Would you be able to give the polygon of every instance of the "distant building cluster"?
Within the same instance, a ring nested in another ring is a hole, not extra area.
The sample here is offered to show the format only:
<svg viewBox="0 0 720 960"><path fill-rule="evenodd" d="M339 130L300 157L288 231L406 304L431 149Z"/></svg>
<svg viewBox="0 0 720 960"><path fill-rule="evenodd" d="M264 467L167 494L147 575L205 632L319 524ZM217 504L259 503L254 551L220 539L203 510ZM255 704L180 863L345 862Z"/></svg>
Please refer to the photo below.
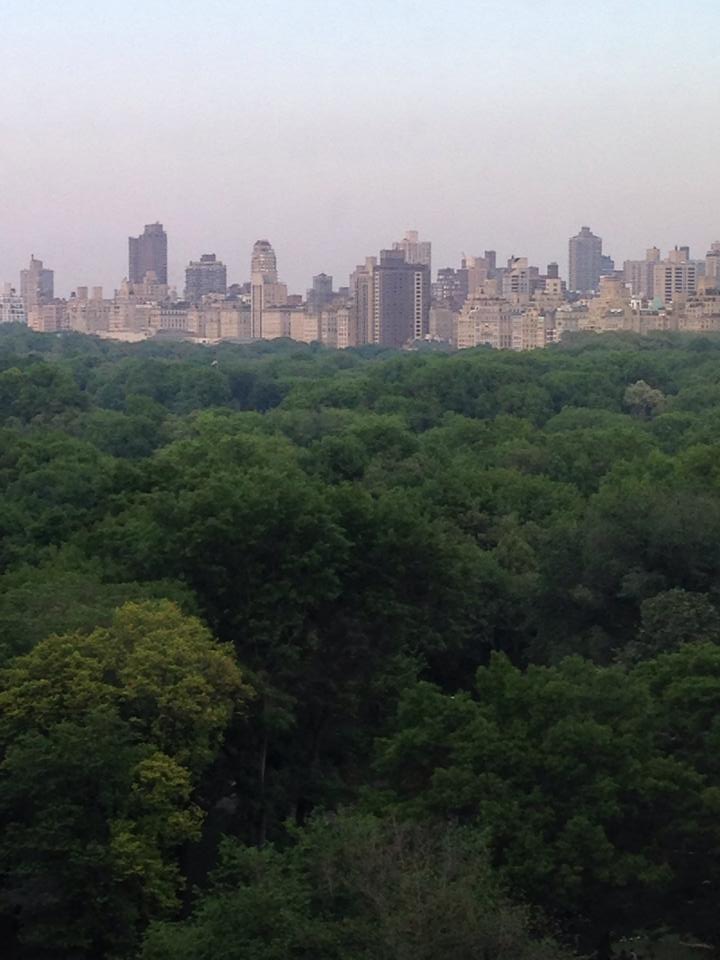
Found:
<svg viewBox="0 0 720 960"><path fill-rule="evenodd" d="M692 259L688 246L678 246L664 257L656 246L647 250L644 260L626 260L620 270L603 250L602 240L585 225L568 243L568 281L562 280L557 262L549 264L543 273L525 257L512 256L500 267L495 250L485 250L482 256L463 255L458 266L441 267L432 280L432 245L413 231L355 268L347 285L335 289L332 276L318 273L304 296L291 294L279 277L277 255L268 239L257 240L251 252L248 281L228 284L226 265L212 252L187 265L182 297L168 282L168 237L161 223L148 224L141 235L129 238L127 276L109 298L100 287L79 287L68 299L55 297L54 273L32 255L28 268L21 271L19 291L7 283L0 290L0 323L21 322L42 333L72 330L129 340L160 336L208 342L290 338L304 343L317 342L339 349L371 343L408 349L422 341L444 342L458 349L482 346L521 351L542 348L573 331L630 331L645 333L654 330L720 331L720 241L713 243L703 259Z"/></svg>

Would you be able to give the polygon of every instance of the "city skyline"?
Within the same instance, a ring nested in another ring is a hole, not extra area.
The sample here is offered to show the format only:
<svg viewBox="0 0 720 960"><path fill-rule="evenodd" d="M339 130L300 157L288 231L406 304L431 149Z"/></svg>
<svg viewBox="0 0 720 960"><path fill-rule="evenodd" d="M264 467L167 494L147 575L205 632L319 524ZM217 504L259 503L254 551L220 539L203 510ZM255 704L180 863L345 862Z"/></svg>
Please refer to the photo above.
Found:
<svg viewBox="0 0 720 960"><path fill-rule="evenodd" d="M167 275L162 272L158 279L183 297L187 281L187 271L208 256L216 256L218 263L226 272L227 284L250 282L252 274L251 252L260 243L268 244L267 240L252 240L240 256L228 257L210 243L207 248L213 253L199 252L200 248L187 239L181 240L180 247L194 250L181 265L172 253L176 240L161 220L146 224L138 239L147 238L148 231L159 227L163 234L162 256L167 266ZM100 286L107 290L118 290L123 279L138 283L142 280L145 270L135 271L132 264L133 254L128 255L128 243L131 251L138 238L126 236L124 240L124 255L107 282L105 276L91 275L89 270L82 271L82 281L69 283L53 261L43 253L39 260L51 265L55 278L55 296L66 297L79 287ZM333 272L324 264L313 264L307 277L280 251L279 258L283 263L283 279L298 276L299 280L284 284L293 292L304 293L318 274L347 278L368 249L408 249L408 237L414 237L416 244L419 230L405 230L401 241L385 236L374 247L367 243L351 255L346 267ZM619 269L627 261L641 262L640 257L650 250L671 249L691 250L696 257L703 258L716 242L711 235L695 244L687 243L685 234L666 243L649 243L641 249L632 250L624 256L609 248L602 234L595 236L588 226L576 227L575 231L587 231L600 242L604 258L610 256ZM567 281L572 290L572 266L569 248L578 236L572 235L558 244L560 255L538 260L517 243L512 254L490 247L500 263L520 258L534 264L558 264L560 276ZM467 257L478 258L482 247L488 252L488 238L471 248L465 248L446 259L437 254L435 239L424 234L421 246L433 247L431 277L434 281L440 270L450 267ZM20 292L28 254L21 252L19 261L5 275L0 271L0 284L8 284ZM277 255L277 244L272 242L273 256ZM34 250L30 255L33 260L37 255ZM720 232L720 223L715 233Z"/></svg>
<svg viewBox="0 0 720 960"><path fill-rule="evenodd" d="M236 277L255 238L270 235L288 269L285 278L292 289L301 289L318 270L345 276L360 249L378 249L404 225L415 225L434 242L437 265L488 246L541 263L557 259L566 272L564 244L579 224L590 223L619 262L655 244L665 249L679 241L697 249L714 236L718 189L714 163L720 146L714 87L720 9L710 4L606 0L582 7L565 0L437 4L428 0L370 1L358 8L328 0L269 0L258 7L224 0L175 4L162 0L92 3L9 0L4 9L3 147L0 171L0 278L12 279L30 251L54 266L62 290L87 283L117 284L125 237L149 220L161 220L173 240L169 264L172 283L181 287L184 266L207 250L215 250ZM56 70L59 50L68 68Z"/></svg>
<svg viewBox="0 0 720 960"><path fill-rule="evenodd" d="M557 262L549 262L544 270L523 256L510 256L503 265L494 249L485 249L482 255L464 255L456 266L438 267L435 281L431 275L432 241L414 230L362 259L344 285L325 273L314 275L305 296L290 291L273 244L266 238L255 241L247 264L250 280L228 283L226 264L210 252L187 264L183 296L167 282L168 235L162 223L156 221L128 240L128 275L108 298L102 286L79 285L69 298L57 297L54 271L33 256L22 274L19 294L7 283L0 294L0 322L26 322L31 329L51 334L70 330L129 341L167 335L211 344L225 339L246 342L284 338L342 349L367 344L415 350L420 341L433 341L459 350L484 345L497 349L536 350L558 342L568 333L621 331L643 333L662 331L708 332L720 330L720 241L712 241L701 259L684 243L664 252L655 246L647 248L643 260L625 260L621 267L603 247L603 241L586 224L568 240L569 279L562 279Z"/></svg>

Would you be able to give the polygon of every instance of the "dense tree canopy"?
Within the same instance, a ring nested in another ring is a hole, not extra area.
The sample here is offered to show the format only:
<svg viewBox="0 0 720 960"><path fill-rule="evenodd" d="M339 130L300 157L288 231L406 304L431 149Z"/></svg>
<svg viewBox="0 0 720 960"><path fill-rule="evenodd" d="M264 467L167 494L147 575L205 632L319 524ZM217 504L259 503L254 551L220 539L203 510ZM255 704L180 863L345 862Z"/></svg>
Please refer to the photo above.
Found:
<svg viewBox="0 0 720 960"><path fill-rule="evenodd" d="M460 957L551 956L568 949L601 956L619 938L637 935L692 937L718 950L720 611L720 339L675 336L584 336L536 353L354 350L337 352L285 342L205 347L170 341L127 345L75 334L50 336L7 325L0 332L0 931L12 960L196 957L397 957L451 953ZM418 883L423 894L414 905L401 898ZM510 933L502 945L493 909Z"/></svg>
<svg viewBox="0 0 720 960"><path fill-rule="evenodd" d="M156 924L149 932L142 960L242 960L249 956L263 960L314 957L318 960L432 960L444 956L467 960L489 956L502 960L562 960L563 952L538 925L530 910L511 904L488 865L486 854L478 835L454 828L438 831L428 827L342 814L336 818L315 820L292 849L281 851L269 848L259 851L227 844L210 890L198 904L190 920L182 924Z"/></svg>

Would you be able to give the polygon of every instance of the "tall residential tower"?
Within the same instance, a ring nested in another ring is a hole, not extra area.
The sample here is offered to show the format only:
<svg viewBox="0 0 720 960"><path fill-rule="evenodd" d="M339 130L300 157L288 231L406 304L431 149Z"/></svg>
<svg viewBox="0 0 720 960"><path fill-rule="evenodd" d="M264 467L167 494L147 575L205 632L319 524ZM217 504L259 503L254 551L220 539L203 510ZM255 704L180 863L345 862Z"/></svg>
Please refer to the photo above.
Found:
<svg viewBox="0 0 720 960"><path fill-rule="evenodd" d="M277 258L272 246L268 240L258 240L254 245L251 260L251 335L254 340L268 337L273 332L263 325L264 315L270 308L284 306L287 302L287 287L278 281Z"/></svg>
<svg viewBox="0 0 720 960"><path fill-rule="evenodd" d="M54 272L45 268L42 260L35 259L33 254L28 268L21 271L21 295L26 315L34 308L48 304L54 299Z"/></svg>
<svg viewBox="0 0 720 960"><path fill-rule="evenodd" d="M429 329L430 293L430 269L426 264L408 263L403 250L381 250L379 262L372 267L372 319L369 340L383 345L399 347L427 336Z"/></svg>
<svg viewBox="0 0 720 960"><path fill-rule="evenodd" d="M393 250L401 250L405 255L405 260L410 264L418 264L426 266L431 273L432 246L430 241L420 241L418 231L411 230L406 232L403 240L393 244Z"/></svg>
<svg viewBox="0 0 720 960"><path fill-rule="evenodd" d="M158 283L167 285L168 279L168 255L167 236L161 223L156 223L145 226L144 233L138 237L129 237L129 269L128 278L131 283L142 283L148 273L154 273Z"/></svg>
<svg viewBox="0 0 720 960"><path fill-rule="evenodd" d="M204 296L212 294L225 294L227 290L227 272L225 264L218 260L215 254L203 254L199 261L191 261L186 269L185 299L192 303L199 303Z"/></svg>
<svg viewBox="0 0 720 960"><path fill-rule="evenodd" d="M594 235L587 226L582 226L580 233L569 240L569 280L568 287L570 291L581 293L590 293L598 290L600 277L602 273L602 239Z"/></svg>

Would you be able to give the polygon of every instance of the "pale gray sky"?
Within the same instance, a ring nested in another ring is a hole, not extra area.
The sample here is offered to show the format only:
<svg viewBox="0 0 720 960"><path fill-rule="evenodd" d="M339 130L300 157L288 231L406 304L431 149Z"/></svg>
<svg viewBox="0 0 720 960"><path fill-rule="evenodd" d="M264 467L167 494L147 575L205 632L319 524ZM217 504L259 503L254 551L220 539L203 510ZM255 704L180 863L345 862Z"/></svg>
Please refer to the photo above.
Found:
<svg viewBox="0 0 720 960"><path fill-rule="evenodd" d="M127 236L159 218L169 233L171 279L181 286L186 261L212 251L227 261L231 280L247 280L251 245L258 237L269 237L277 250L281 275L299 293L323 269L344 284L353 266L414 227L434 243L434 267L456 264L460 254L495 247L501 257L527 254L538 266L557 258L565 271L567 238L583 224L591 225L617 260L643 255L646 246L689 243L698 257L720 233L720 5L710 0L442 0L62 0L0 0L0 279L15 281L32 251L56 271L56 288L63 295L78 284L116 286L127 271Z"/></svg>

